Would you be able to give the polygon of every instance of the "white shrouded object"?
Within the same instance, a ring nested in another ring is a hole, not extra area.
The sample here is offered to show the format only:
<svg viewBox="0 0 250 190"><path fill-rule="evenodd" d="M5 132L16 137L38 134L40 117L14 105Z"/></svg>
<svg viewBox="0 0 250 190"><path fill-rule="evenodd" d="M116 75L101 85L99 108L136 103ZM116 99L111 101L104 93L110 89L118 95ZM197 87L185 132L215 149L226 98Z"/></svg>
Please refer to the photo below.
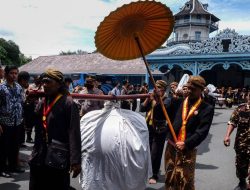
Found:
<svg viewBox="0 0 250 190"><path fill-rule="evenodd" d="M208 84L207 87L209 91L209 92L213 93L216 89L216 87L212 84Z"/></svg>
<svg viewBox="0 0 250 190"><path fill-rule="evenodd" d="M149 143L148 129L145 120L145 118L138 113L129 110L119 109L116 103L109 102L102 110L92 111L83 116L81 120L81 129L82 161L82 171L80 177L80 181L82 189L87 190L143 190L145 189L148 178L152 176L151 161Z"/></svg>
<svg viewBox="0 0 250 190"><path fill-rule="evenodd" d="M188 74L184 74L181 79L179 83L178 84L176 91L181 90L182 90L183 86L187 83L190 77Z"/></svg>

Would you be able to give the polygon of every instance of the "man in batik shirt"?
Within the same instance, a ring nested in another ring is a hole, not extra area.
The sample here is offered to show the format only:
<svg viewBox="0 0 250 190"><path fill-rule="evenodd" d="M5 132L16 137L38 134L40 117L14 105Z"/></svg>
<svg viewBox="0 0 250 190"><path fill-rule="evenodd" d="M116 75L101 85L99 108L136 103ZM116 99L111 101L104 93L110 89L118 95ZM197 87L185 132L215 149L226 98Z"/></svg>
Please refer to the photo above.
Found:
<svg viewBox="0 0 250 190"><path fill-rule="evenodd" d="M237 128L237 130L234 147L236 154L236 175L239 179L239 183L235 190L241 190L246 189L247 186L246 179L248 176L248 182L250 181L250 177L248 173L249 166L250 162L250 129L250 99L249 94L247 98L247 103L244 103L238 106L233 112L228 123L228 127L225 138L224 139L224 145L229 147L230 143L230 136L234 129ZM247 188L250 189L250 186Z"/></svg>
<svg viewBox="0 0 250 190"><path fill-rule="evenodd" d="M17 167L17 161L19 149L19 134L21 125L23 118L23 110L22 106L23 102L23 90L21 86L17 83L18 69L16 66L5 66L5 81L0 84L0 171L0 175L4 177L10 177L10 174L7 172L13 172L18 173L25 171ZM5 164L8 163L8 165Z"/></svg>

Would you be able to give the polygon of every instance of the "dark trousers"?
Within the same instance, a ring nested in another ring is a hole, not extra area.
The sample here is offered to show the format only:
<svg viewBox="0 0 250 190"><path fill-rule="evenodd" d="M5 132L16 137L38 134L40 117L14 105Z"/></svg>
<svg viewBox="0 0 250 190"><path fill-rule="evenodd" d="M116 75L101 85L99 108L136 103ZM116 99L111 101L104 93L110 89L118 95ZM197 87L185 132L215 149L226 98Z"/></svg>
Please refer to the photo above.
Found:
<svg viewBox="0 0 250 190"><path fill-rule="evenodd" d="M247 176L249 179L247 180L250 180L250 175L249 177L248 170L250 166L250 155L247 153L237 153L236 151L236 163L235 161L236 167L236 173L237 177L241 180L245 179Z"/></svg>
<svg viewBox="0 0 250 190"><path fill-rule="evenodd" d="M27 139L31 139L32 130L35 124L35 120L36 116L34 111L35 109L35 103L33 102L31 103L26 103L24 106L24 113L25 127L27 134Z"/></svg>
<svg viewBox="0 0 250 190"><path fill-rule="evenodd" d="M33 138L31 136L32 134L32 130L34 126L35 125L27 124L25 130L26 128L27 138L25 139L29 140Z"/></svg>
<svg viewBox="0 0 250 190"><path fill-rule="evenodd" d="M60 170L43 166L30 166L30 175L29 190L57 190L55 189L62 190L69 190L70 184L70 175L68 171L69 170Z"/></svg>
<svg viewBox="0 0 250 190"><path fill-rule="evenodd" d="M137 100L135 99L136 100L132 102L132 111L136 111L137 105Z"/></svg>
<svg viewBox="0 0 250 190"><path fill-rule="evenodd" d="M11 170L16 168L17 166L17 161L19 149L19 135L20 129L19 131L20 126L6 126L2 125L3 131L3 133L0 138L0 170L5 171L9 169ZM7 164L8 162L8 166Z"/></svg>
<svg viewBox="0 0 250 190"><path fill-rule="evenodd" d="M162 155L166 138L167 133L166 131L158 132L157 132L153 126L148 126L149 132L149 141L151 154L151 158L153 174L152 178L158 179L158 175L161 164Z"/></svg>
<svg viewBox="0 0 250 190"><path fill-rule="evenodd" d="M22 123L19 128L19 145L21 145L25 143L25 128L24 123Z"/></svg>

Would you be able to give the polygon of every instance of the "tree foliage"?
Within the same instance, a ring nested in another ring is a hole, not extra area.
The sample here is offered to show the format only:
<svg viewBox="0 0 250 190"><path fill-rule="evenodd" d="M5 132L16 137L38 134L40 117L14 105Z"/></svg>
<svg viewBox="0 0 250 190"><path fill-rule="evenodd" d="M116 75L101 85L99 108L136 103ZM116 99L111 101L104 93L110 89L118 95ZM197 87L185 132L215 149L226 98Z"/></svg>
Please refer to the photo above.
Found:
<svg viewBox="0 0 250 190"><path fill-rule="evenodd" d="M0 56L1 64L6 65L13 65L20 66L32 60L32 58L31 57L27 57L23 54L21 53L18 45L14 42L10 40L6 41L5 39L1 38L0 39Z"/></svg>
<svg viewBox="0 0 250 190"><path fill-rule="evenodd" d="M31 61L32 61L32 57L27 57L23 54L21 52L19 56L20 58L20 62L21 60L20 64L23 65Z"/></svg>
<svg viewBox="0 0 250 190"><path fill-rule="evenodd" d="M68 51L66 52L62 51L58 54L61 55L79 55L88 54L88 52L82 50L79 50L75 51Z"/></svg>

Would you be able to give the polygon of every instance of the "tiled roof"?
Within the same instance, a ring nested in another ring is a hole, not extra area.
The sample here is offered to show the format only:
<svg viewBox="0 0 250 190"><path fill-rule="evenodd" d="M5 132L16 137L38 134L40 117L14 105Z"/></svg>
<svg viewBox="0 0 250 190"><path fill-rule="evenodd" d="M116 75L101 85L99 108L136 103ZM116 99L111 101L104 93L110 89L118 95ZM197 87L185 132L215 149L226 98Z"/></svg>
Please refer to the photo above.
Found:
<svg viewBox="0 0 250 190"><path fill-rule="evenodd" d="M211 15L212 19L216 22L220 20L219 18L218 18L214 15L210 13L204 8L202 3L198 0L189 0L189 1L185 3L185 5L181 10L181 11L174 15L175 17L178 16L191 15L189 14L193 15L197 14L206 15ZM190 5L188 9L186 6L188 4Z"/></svg>
<svg viewBox="0 0 250 190"><path fill-rule="evenodd" d="M118 61L110 59L105 57L99 53L91 53L93 54L73 55L67 55L45 56L41 56L24 65L19 68L20 71L26 71L30 73L35 73L39 74L44 72L47 68L54 68L59 70L65 74L72 73L85 73L108 74L112 74L135 75L142 75L146 74L146 68L142 59L140 58L132 60L122 61ZM161 74L158 70L152 73L155 74Z"/></svg>

